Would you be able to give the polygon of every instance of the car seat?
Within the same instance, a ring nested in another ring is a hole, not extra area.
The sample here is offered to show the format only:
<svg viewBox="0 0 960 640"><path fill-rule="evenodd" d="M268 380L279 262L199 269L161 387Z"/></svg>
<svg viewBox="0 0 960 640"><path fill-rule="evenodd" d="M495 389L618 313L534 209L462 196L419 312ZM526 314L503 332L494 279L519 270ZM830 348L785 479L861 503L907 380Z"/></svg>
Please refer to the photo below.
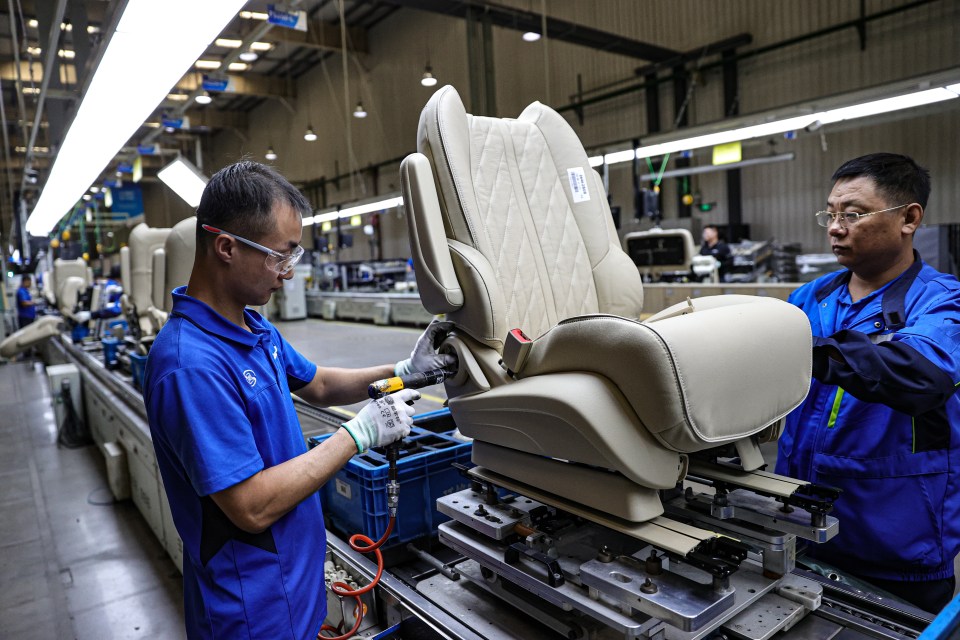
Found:
<svg viewBox="0 0 960 640"><path fill-rule="evenodd" d="M474 439L473 461L488 470L596 513L641 523L663 513L657 490L673 488L685 476L688 454L734 448L746 472L763 466L757 441L776 435L778 422L803 400L811 384L811 331L805 314L783 300L733 295L692 299L639 322L644 292L638 269L620 246L601 178L592 168L577 136L560 114L535 101L514 120L467 115L456 89L446 86L435 93L421 113L415 152L401 164L401 183L417 282L425 308L453 323L440 350L457 354L459 370L445 381L450 410L461 433Z"/></svg>

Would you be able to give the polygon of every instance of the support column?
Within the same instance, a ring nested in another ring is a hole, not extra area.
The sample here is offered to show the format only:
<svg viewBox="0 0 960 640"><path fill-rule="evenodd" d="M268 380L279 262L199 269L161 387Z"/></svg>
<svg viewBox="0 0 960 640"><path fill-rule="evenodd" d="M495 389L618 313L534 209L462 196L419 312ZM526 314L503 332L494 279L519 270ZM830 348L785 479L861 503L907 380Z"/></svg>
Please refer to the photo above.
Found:
<svg viewBox="0 0 960 640"><path fill-rule="evenodd" d="M686 103L690 82L689 73L684 65L674 67L674 90L675 122L677 130L687 126L688 122L688 110ZM691 218L692 206L682 202L684 178L678 178L676 182L677 188L676 197L679 218ZM690 166L689 158L675 157L675 169L681 169Z"/></svg>
<svg viewBox="0 0 960 640"><path fill-rule="evenodd" d="M468 65L470 93L470 114L497 117L496 104L495 77L491 19L489 15L472 7L467 10L466 20Z"/></svg>
<svg viewBox="0 0 960 640"><path fill-rule="evenodd" d="M729 231L726 242L736 242L740 240L738 231L742 226L742 178L740 169L731 169L725 172L726 178L728 213L728 225ZM724 111L725 117L730 118L736 116L739 112L738 67L735 50L730 49L722 52L723 89Z"/></svg>

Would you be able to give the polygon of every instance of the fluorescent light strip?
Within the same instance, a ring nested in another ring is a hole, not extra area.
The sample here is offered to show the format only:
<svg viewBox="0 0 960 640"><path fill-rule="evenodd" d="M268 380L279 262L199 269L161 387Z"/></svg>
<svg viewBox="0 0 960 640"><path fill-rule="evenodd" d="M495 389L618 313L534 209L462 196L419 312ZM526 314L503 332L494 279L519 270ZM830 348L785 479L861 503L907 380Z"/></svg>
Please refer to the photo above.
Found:
<svg viewBox="0 0 960 640"><path fill-rule="evenodd" d="M246 0L165 0L162 12L158 11L155 0L129 0L62 145L40 197L27 222L27 231L33 235L45 236L81 197L123 146L165 98L168 93L244 5ZM116 90L120 86L124 87L123 100L118 100ZM170 47L169 42L176 42L178 46Z"/></svg>
<svg viewBox="0 0 960 640"><path fill-rule="evenodd" d="M177 158L158 172L157 176L162 181L183 199L190 206L195 208L199 205L207 180L194 166L182 158Z"/></svg>
<svg viewBox="0 0 960 640"><path fill-rule="evenodd" d="M225 48L237 48L242 45L243 41L238 39L220 38L216 39L214 45ZM250 44L249 49L253 51L268 51L272 49L273 45L269 43L257 41Z"/></svg>
<svg viewBox="0 0 960 640"><path fill-rule="evenodd" d="M641 159L646 158L733 142L768 136L804 128L819 119L820 114L810 114L762 124L708 134L680 140L647 146L636 149L637 158Z"/></svg>
<svg viewBox="0 0 960 640"><path fill-rule="evenodd" d="M946 88L936 88L895 97L878 100L828 111L820 115L819 120L822 124L827 124L885 113L893 111L921 106L958 97L956 93L950 91Z"/></svg>
<svg viewBox="0 0 960 640"><path fill-rule="evenodd" d="M613 152L602 156L589 157L590 167L633 161L634 157L642 159L738 141L748 140L798 130L814 124L824 125L916 107L956 98L960 95L960 83L897 96L781 120L641 147L636 149Z"/></svg>
<svg viewBox="0 0 960 640"><path fill-rule="evenodd" d="M344 208L338 211L331 211L303 219L303 225L317 224L338 219L348 218L352 216L395 208L401 206L403 203L402 197L398 196L380 201L362 204L350 207Z"/></svg>

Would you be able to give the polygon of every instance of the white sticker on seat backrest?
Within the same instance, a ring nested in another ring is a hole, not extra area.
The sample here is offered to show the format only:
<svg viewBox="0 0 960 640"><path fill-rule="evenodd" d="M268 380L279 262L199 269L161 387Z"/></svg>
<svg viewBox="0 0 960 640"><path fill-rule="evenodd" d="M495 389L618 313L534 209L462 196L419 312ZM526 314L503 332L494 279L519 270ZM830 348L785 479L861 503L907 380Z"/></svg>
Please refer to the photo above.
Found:
<svg viewBox="0 0 960 640"><path fill-rule="evenodd" d="M587 185L586 176L583 167L574 167L567 170L574 203L589 201L590 197Z"/></svg>

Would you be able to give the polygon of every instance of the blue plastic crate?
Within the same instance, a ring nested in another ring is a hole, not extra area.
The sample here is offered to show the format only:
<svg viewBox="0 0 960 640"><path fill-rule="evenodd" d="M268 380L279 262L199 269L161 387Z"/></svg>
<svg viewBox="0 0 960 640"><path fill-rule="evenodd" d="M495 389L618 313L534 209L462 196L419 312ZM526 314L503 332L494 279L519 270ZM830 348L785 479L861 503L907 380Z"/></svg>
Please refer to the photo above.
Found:
<svg viewBox="0 0 960 640"><path fill-rule="evenodd" d="M106 368L111 369L115 367L117 363L119 346L120 342L116 337L103 337L102 341L104 364Z"/></svg>
<svg viewBox="0 0 960 640"><path fill-rule="evenodd" d="M135 354L129 354L131 372L133 381L133 385L137 390L142 390L145 369L147 358L146 356Z"/></svg>
<svg viewBox="0 0 960 640"><path fill-rule="evenodd" d="M398 476L400 491L397 521L385 548L433 534L440 523L449 519L436 511L436 500L442 496L469 487L468 481L453 467L452 463L470 464L472 444L451 437L455 426L448 409L416 416L411 433L405 440L398 462ZM375 449L351 459L321 490L324 511L328 526L345 536L362 533L376 540L384 533L389 521L386 491L388 463L382 451ZM333 434L310 437L309 443L312 448Z"/></svg>

